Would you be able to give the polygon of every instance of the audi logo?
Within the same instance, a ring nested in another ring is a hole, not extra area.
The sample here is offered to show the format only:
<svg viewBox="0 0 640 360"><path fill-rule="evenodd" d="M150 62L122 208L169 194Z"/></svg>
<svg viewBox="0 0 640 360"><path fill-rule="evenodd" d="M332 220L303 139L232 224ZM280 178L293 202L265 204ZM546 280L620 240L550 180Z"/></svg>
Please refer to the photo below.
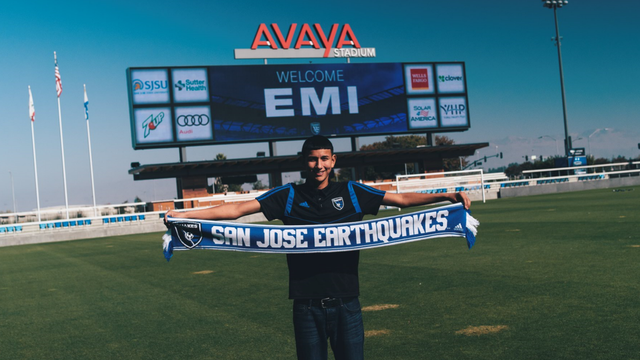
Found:
<svg viewBox="0 0 640 360"><path fill-rule="evenodd" d="M182 127L189 126L204 126L209 124L210 120L209 116L203 114L198 115L182 115L178 116L177 120L177 124Z"/></svg>

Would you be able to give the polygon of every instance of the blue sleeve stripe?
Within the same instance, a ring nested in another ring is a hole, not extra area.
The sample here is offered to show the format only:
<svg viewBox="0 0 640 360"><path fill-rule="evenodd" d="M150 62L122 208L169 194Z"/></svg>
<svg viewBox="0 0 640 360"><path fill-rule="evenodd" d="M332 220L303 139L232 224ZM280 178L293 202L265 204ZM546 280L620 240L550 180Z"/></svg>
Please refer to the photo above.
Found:
<svg viewBox="0 0 640 360"><path fill-rule="evenodd" d="M284 185L284 186L277 187L265 193L258 197L256 197L256 200L260 201L282 190L284 190L288 188L288 185Z"/></svg>
<svg viewBox="0 0 640 360"><path fill-rule="evenodd" d="M350 186L351 184L355 185L364 190L374 194L384 196L386 192L386 191L381 190L356 182L350 181Z"/></svg>
<svg viewBox="0 0 640 360"><path fill-rule="evenodd" d="M285 210L285 216L288 216L291 212L292 207L294 198L294 191L293 187L289 184L285 185L287 187L290 189L289 193Z"/></svg>
<svg viewBox="0 0 640 360"><path fill-rule="evenodd" d="M348 184L348 188L350 195L351 200L357 214L362 212L356 195L354 190L352 186L353 182L350 181Z"/></svg>

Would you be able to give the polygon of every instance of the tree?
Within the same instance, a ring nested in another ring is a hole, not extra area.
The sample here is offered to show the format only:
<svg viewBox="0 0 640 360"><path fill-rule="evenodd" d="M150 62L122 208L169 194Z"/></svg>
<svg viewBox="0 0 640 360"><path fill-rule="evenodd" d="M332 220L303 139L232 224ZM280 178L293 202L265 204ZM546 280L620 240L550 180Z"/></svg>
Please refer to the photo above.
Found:
<svg viewBox="0 0 640 360"><path fill-rule="evenodd" d="M268 189L268 186L262 183L262 182L259 178L259 180L253 183L252 185L252 189L255 190L261 190Z"/></svg>
<svg viewBox="0 0 640 360"><path fill-rule="evenodd" d="M226 155L222 153L218 153L216 156L216 160L225 160L227 159Z"/></svg>
<svg viewBox="0 0 640 360"><path fill-rule="evenodd" d="M427 145L427 140L426 136L415 135L401 136L395 136L391 135L386 137L384 141L363 146L359 149L363 151L409 148L415 148L421 145ZM401 163L393 165L370 167L365 167L365 179L370 180L395 178L395 174L401 173L405 174L405 163ZM461 166L461 158L447 158L442 160L444 171L451 171L460 170ZM455 144L454 140L445 136L436 135L434 141L436 146L449 145ZM406 171L410 173L419 173L420 169L415 169L413 163L406 165ZM466 166L468 163L465 156L462 160L462 167Z"/></svg>

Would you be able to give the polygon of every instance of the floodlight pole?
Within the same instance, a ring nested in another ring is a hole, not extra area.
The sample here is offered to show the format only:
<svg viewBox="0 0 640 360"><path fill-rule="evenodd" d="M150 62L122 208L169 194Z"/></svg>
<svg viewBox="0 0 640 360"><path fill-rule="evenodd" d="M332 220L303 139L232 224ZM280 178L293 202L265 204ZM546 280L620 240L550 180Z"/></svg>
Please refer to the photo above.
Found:
<svg viewBox="0 0 640 360"><path fill-rule="evenodd" d="M15 215L16 221L17 224L18 222L18 217L17 213L15 196L14 185L13 176L11 171L9 171L10 176L11 180L11 184L13 203L13 210Z"/></svg>
<svg viewBox="0 0 640 360"><path fill-rule="evenodd" d="M565 0L543 0L543 6L545 7L552 8L554 12L555 27L556 35L555 40L558 51L559 67L561 88L563 111L564 122L565 142L565 156L569 156L569 151L572 147L571 138L569 135L567 117L566 98L565 91L563 70L561 50L561 38L559 34L558 20L557 15L557 8L567 4L569 2Z"/></svg>

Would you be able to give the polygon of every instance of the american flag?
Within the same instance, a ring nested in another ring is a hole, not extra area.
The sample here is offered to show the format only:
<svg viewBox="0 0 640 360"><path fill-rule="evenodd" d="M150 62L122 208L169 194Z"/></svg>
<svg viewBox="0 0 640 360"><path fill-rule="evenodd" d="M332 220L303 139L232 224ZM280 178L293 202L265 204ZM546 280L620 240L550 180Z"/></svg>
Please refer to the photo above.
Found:
<svg viewBox="0 0 640 360"><path fill-rule="evenodd" d="M57 95L59 98L61 94L63 89L62 90L61 78L60 73L58 67L56 54L54 51L55 67L56 89Z"/></svg>
<svg viewBox="0 0 640 360"><path fill-rule="evenodd" d="M36 121L35 120L35 109L31 91L30 86L29 85L29 116L32 122Z"/></svg>
<svg viewBox="0 0 640 360"><path fill-rule="evenodd" d="M88 105L89 103L86 90L86 85L84 85L84 99L85 115L85 119L88 120L89 120Z"/></svg>
<svg viewBox="0 0 640 360"><path fill-rule="evenodd" d="M425 116L425 117L429 115L429 112L424 110L420 110L418 114L420 116Z"/></svg>

